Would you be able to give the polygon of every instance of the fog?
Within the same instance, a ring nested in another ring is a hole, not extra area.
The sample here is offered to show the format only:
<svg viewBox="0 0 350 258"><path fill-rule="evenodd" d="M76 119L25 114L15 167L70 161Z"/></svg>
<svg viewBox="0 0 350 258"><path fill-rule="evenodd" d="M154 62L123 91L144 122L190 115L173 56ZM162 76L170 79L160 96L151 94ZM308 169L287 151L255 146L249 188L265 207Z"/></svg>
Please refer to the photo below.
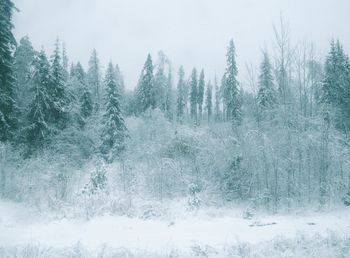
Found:
<svg viewBox="0 0 350 258"><path fill-rule="evenodd" d="M348 52L350 47L349 14L350 0L311 0L307 1L297 0L292 1L270 0L219 0L215 1L205 0L179 0L175 1L153 0L142 1L128 0L16 0L15 3L20 12L15 14L15 34L18 40L25 35L29 36L35 48L40 49L42 45L48 52L52 51L54 41L58 37L65 42L71 61L81 61L86 68L92 48L96 48L103 66L110 60L119 64L125 76L128 89L135 88L139 74L148 52L156 59L157 52L162 49L172 61L174 70L183 63L188 75L192 67L204 68L211 80L216 72L220 77L225 67L225 57L226 47L230 38L234 39L236 46L240 80L245 81L245 63L258 64L262 48L270 46L273 38L272 24L278 21L281 14L289 23L294 43L303 40L314 41L317 48L322 54L326 54L332 37L339 38Z"/></svg>

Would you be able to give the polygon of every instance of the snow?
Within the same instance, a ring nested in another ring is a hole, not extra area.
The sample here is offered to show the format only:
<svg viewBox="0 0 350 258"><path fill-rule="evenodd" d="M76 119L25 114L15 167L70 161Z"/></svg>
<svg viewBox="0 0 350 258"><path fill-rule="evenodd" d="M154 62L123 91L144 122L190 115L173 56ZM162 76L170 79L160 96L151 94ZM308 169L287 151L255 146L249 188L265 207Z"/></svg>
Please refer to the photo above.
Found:
<svg viewBox="0 0 350 258"><path fill-rule="evenodd" d="M47 215L38 213L34 210L15 203L0 201L0 247L11 247L20 245L35 244L48 247L63 248L79 243L94 251L104 245L115 248L126 248L132 250L145 250L153 252L159 252L170 249L187 250L197 243L205 244L215 248L222 248L230 244L245 243L256 244L282 236L289 238L293 238L300 234L312 237L315 233L326 236L330 231L346 237L350 236L350 209L344 209L321 213L309 212L302 215L291 215L263 216L249 220L245 219L233 212L217 217L210 217L201 215L183 216L173 220L156 219L150 220L144 220L136 218L120 217L106 215L93 218L89 220L81 219L42 219Z"/></svg>

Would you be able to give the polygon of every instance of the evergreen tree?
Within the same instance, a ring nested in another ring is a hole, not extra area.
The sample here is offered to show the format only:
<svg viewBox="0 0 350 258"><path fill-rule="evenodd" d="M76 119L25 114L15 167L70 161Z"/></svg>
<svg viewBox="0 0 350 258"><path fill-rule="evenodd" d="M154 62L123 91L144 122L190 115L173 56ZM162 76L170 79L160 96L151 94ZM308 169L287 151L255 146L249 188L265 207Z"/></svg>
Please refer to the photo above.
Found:
<svg viewBox="0 0 350 258"><path fill-rule="evenodd" d="M69 87L72 92L77 96L81 96L83 93L84 87L87 86L87 76L80 62L79 61L76 65L72 64L71 69L69 81Z"/></svg>
<svg viewBox="0 0 350 258"><path fill-rule="evenodd" d="M30 41L28 36L26 36L21 39L17 48L14 54L15 59L14 68L16 81L16 85L18 100L18 106L22 108L26 107L31 99L29 95L31 86L30 83L30 78L32 74L34 64L35 52Z"/></svg>
<svg viewBox="0 0 350 258"><path fill-rule="evenodd" d="M233 40L231 40L228 49L226 57L227 57L227 65L224 80L223 92L225 100L226 116L228 121L229 121L234 125L239 124L241 120L241 106L240 104L238 82L236 77L238 72L236 64L235 55L235 48Z"/></svg>
<svg viewBox="0 0 350 258"><path fill-rule="evenodd" d="M75 66L73 70L74 70L73 75L81 85L86 84L86 74L83 67L79 61Z"/></svg>
<svg viewBox="0 0 350 258"><path fill-rule="evenodd" d="M204 98L204 93L205 83L204 72L202 68L199 78L198 85L198 90L197 99L199 115L199 124L202 119L203 102Z"/></svg>
<svg viewBox="0 0 350 258"><path fill-rule="evenodd" d="M171 69L169 69L167 80L167 82L165 92L164 110L165 113L167 118L170 120L172 120L172 83L172 76Z"/></svg>
<svg viewBox="0 0 350 258"><path fill-rule="evenodd" d="M156 106L155 91L154 87L153 68L152 59L149 53L148 56L141 74L137 90L137 103L139 112L143 112L150 108L155 108Z"/></svg>
<svg viewBox="0 0 350 258"><path fill-rule="evenodd" d="M126 110L127 106L125 86L124 79L124 77L118 65L116 65L115 70L117 85L119 93L120 91L121 99L121 106L123 111Z"/></svg>
<svg viewBox="0 0 350 258"><path fill-rule="evenodd" d="M156 107L158 107L164 112L166 112L166 101L167 87L168 79L165 73L165 66L167 62L167 59L165 55L161 50L158 54L158 60L156 68L157 68L154 78L154 87L155 93Z"/></svg>
<svg viewBox="0 0 350 258"><path fill-rule="evenodd" d="M101 152L110 163L115 158L121 155L125 148L125 141L128 136L128 132L124 121L121 109L120 100L120 95L118 91L114 67L112 63L110 63L106 72L104 83L106 88L105 103L105 109L103 127L101 138L102 138Z"/></svg>
<svg viewBox="0 0 350 258"><path fill-rule="evenodd" d="M62 43L62 65L64 78L65 82L67 82L69 77L69 75L68 66L69 62L67 54L66 48L64 43Z"/></svg>
<svg viewBox="0 0 350 258"><path fill-rule="evenodd" d="M31 90L34 96L29 107L28 122L28 126L25 127L25 133L27 140L30 144L30 148L34 149L41 145L50 133L50 129L48 121L50 110L53 104L53 100L50 97L48 93L51 86L52 81L50 77L50 65L45 53L44 50L42 50L35 61L35 66L33 75L31 79L32 84Z"/></svg>
<svg viewBox="0 0 350 258"><path fill-rule="evenodd" d="M176 105L177 115L177 120L180 122L184 121L183 120L184 115L185 111L185 100L186 96L185 87L185 78L184 80L185 75L184 71L183 66L180 66L178 74L179 78L177 86L177 101Z"/></svg>
<svg viewBox="0 0 350 258"><path fill-rule="evenodd" d="M207 118L209 124L210 120L210 119L212 115L212 86L210 82L207 84L206 95L206 100L205 104L207 112Z"/></svg>
<svg viewBox="0 0 350 258"><path fill-rule="evenodd" d="M70 97L68 93L66 88L66 84L64 78L63 68L61 64L61 58L59 46L59 40L57 40L55 45L55 49L53 54L51 58L51 85L50 89L49 94L53 101L53 105L51 108L50 120L60 128L64 128L66 126L68 118L68 106L70 102Z"/></svg>
<svg viewBox="0 0 350 258"><path fill-rule="evenodd" d="M193 68L190 81L190 107L191 117L195 124L197 124L197 110L198 96L197 98L198 92L198 87L197 76L197 72L196 68Z"/></svg>
<svg viewBox="0 0 350 258"><path fill-rule="evenodd" d="M88 84L90 89L92 89L93 98L95 103L95 110L98 110L101 103L101 83L100 66L100 62L98 57L97 52L94 48L93 51L89 61L88 76Z"/></svg>
<svg viewBox="0 0 350 258"><path fill-rule="evenodd" d="M86 121L92 114L94 106L93 105L92 94L89 88L88 87L86 80L86 75L82 66L79 61L75 68L75 70L74 75L79 85L80 105L80 123L83 127L86 123Z"/></svg>
<svg viewBox="0 0 350 258"><path fill-rule="evenodd" d="M18 108L17 110L15 95L15 81L13 69L13 64L14 62L12 53L16 46L16 42L12 32L13 27L12 20L12 16L15 9L13 2L10 0L1 0L0 3L0 141L5 141L11 139L13 136L18 122L16 118Z"/></svg>
<svg viewBox="0 0 350 258"><path fill-rule="evenodd" d="M220 89L218 85L216 75L215 77L214 83L215 91L215 101L214 105L215 105L214 109L215 115L215 121L219 121L220 119Z"/></svg>
<svg viewBox="0 0 350 258"><path fill-rule="evenodd" d="M83 92L80 98L81 107L80 108L80 115L82 119L81 124L82 126L85 125L87 119L92 115L93 109L93 103L91 91L89 89L86 84L84 84L83 91Z"/></svg>
<svg viewBox="0 0 350 258"><path fill-rule="evenodd" d="M339 41L331 41L331 49L329 54L327 57L325 65L325 77L322 86L322 101L331 105L335 108L337 112L336 119L336 123L337 127L343 130L348 131L350 127L350 64L349 57L345 54L342 46Z"/></svg>
<svg viewBox="0 0 350 258"><path fill-rule="evenodd" d="M265 51L263 54L263 58L262 62L260 66L260 71L258 87L258 92L257 96L258 104L261 110L271 109L276 103L277 99L276 98L276 94L274 86L273 81L272 71L270 61L267 53Z"/></svg>
<svg viewBox="0 0 350 258"><path fill-rule="evenodd" d="M123 98L123 97L125 93L125 89L124 78L122 73L118 65L116 65L115 70L116 77L117 81L118 91L119 91L122 98Z"/></svg>

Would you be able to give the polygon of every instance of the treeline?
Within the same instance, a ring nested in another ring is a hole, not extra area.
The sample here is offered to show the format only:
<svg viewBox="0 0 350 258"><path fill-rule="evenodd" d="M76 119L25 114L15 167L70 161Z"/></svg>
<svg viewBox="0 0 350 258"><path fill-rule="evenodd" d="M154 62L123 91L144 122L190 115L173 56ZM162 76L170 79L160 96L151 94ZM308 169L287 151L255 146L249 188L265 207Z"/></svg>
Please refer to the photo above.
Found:
<svg viewBox="0 0 350 258"><path fill-rule="evenodd" d="M181 66L175 76L170 59L161 51L156 62L148 55L134 91L126 90L120 66L109 63L105 72L102 71L97 51L93 49L86 72L80 62L70 64L64 44L57 41L49 59L43 48L39 51L34 49L28 37L23 37L17 45L12 33L13 26L11 22L14 6L10 0L3 0L1 4L0 55L0 140L12 144L23 153L24 157L29 157L50 147L53 138L74 130L74 140L78 143L92 141L92 150L85 156L102 155L108 163L117 159L124 162L130 136L124 118L134 116L147 119L152 110L159 109L174 128L185 126L200 128L211 128L210 135L224 150L216 149L212 146L206 146L206 151L213 149L217 153L211 153L213 160L194 150L192 155L187 155L192 168L189 174L193 176L196 186L192 189L203 189L206 180L215 185L227 200L250 200L275 212L283 201L288 207L317 199L322 206L332 199L344 198L344 203L350 203L348 191L350 184L348 145L348 138L350 126L350 61L340 42L332 39L329 52L324 63L312 44L301 43L296 46L292 45L287 24L281 19L281 25L273 28L275 33L273 54L264 49L259 69L247 64L248 79L243 82L239 82L234 41L230 41L227 48L225 73L221 77L208 80L203 69L199 71L194 67L188 75ZM185 145L181 136L175 135L172 143L185 152L194 147ZM178 181L166 184L171 188L172 184L183 184ZM244 84L253 90L249 91L243 89ZM171 156L173 160L180 162L178 157ZM225 129L228 124L231 130Z"/></svg>

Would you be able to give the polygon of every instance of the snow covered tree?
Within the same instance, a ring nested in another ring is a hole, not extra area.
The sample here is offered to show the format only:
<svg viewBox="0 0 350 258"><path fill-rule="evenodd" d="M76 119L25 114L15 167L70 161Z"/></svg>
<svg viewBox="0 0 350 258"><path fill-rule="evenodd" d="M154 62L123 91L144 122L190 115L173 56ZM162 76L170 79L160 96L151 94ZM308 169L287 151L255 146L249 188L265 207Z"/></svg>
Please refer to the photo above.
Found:
<svg viewBox="0 0 350 258"><path fill-rule="evenodd" d="M172 95L172 73L170 67L169 69L167 79L167 81L165 91L164 109L165 114L168 119L171 120L173 115L172 113L173 109L172 111L173 105L172 107L173 102Z"/></svg>
<svg viewBox="0 0 350 258"><path fill-rule="evenodd" d="M350 127L350 64L349 57L345 54L342 46L339 41L331 41L331 49L326 61L325 66L325 77L322 86L322 101L329 104L335 108L337 113L336 116L336 126L341 129L345 131L349 131Z"/></svg>
<svg viewBox="0 0 350 258"><path fill-rule="evenodd" d="M152 59L149 53L148 56L141 74L136 94L137 94L137 103L139 112L143 112L150 108L155 108L156 106L155 91L154 87L153 68Z"/></svg>
<svg viewBox="0 0 350 258"><path fill-rule="evenodd" d="M177 85L177 101L176 105L177 115L177 120L182 123L185 112L185 104L186 106L185 99L187 96L186 97L185 86L185 75L184 71L183 66L181 66L178 73L179 79Z"/></svg>
<svg viewBox="0 0 350 258"><path fill-rule="evenodd" d="M89 89L86 84L84 84L82 96L80 98L80 104L81 102L80 110L80 114L83 120L80 122L82 122L81 125L83 125L87 122L86 121L91 115L93 111L93 103L91 91Z"/></svg>
<svg viewBox="0 0 350 258"><path fill-rule="evenodd" d="M100 62L98 57L97 52L94 48L92 54L89 60L89 64L88 71L87 76L88 74L88 84L90 89L92 89L93 98L95 103L95 109L98 110L101 103L101 83Z"/></svg>
<svg viewBox="0 0 350 258"><path fill-rule="evenodd" d="M13 69L13 65L14 61L12 53L16 46L16 42L12 32L13 27L12 20L13 11L15 10L15 6L11 0L1 0L0 3L0 141L5 141L10 140L13 136L17 126L17 120L16 115L18 110L17 108L15 96L15 81Z"/></svg>
<svg viewBox="0 0 350 258"><path fill-rule="evenodd" d="M70 96L66 88L66 84L65 82L63 68L61 64L61 58L59 44L59 40L57 40L55 45L55 49L53 54L51 57L51 85L49 93L50 96L53 101L53 105L51 108L50 116L50 120L60 128L64 128L67 124L68 120L68 106L70 102Z"/></svg>
<svg viewBox="0 0 350 258"><path fill-rule="evenodd" d="M199 119L199 123L201 122L202 118L203 102L204 98L205 80L204 75L204 71L202 68L199 78L198 85L197 102L198 106L198 110L199 114L198 113Z"/></svg>
<svg viewBox="0 0 350 258"><path fill-rule="evenodd" d="M190 107L191 117L195 124L197 125L197 110L198 96L197 98L198 92L197 71L196 68L193 68L190 81Z"/></svg>
<svg viewBox="0 0 350 258"><path fill-rule="evenodd" d="M277 102L275 88L274 90L273 78L270 61L267 53L265 51L263 54L263 58L262 62L260 66L260 71L258 87L258 92L257 96L258 104L261 110L271 109L276 103Z"/></svg>
<svg viewBox="0 0 350 258"><path fill-rule="evenodd" d="M104 83L106 88L105 103L105 112L103 118L103 128L101 136L102 142L100 149L107 161L112 162L115 157L119 157L125 149L125 141L128 136L128 131L125 125L121 109L120 98L120 94L118 91L114 67L110 62L106 72Z"/></svg>
<svg viewBox="0 0 350 258"><path fill-rule="evenodd" d="M223 91L225 103L226 115L227 120L231 122L233 126L234 125L239 124L242 118L241 107L241 103L238 85L237 76L238 72L236 64L235 55L235 48L233 40L231 40L228 48L226 58L227 56L227 65L225 74L224 78Z"/></svg>
<svg viewBox="0 0 350 258"><path fill-rule="evenodd" d="M156 107L159 107L164 113L166 108L165 106L167 85L168 81L166 74L165 67L167 62L167 58L164 53L161 50L158 54L158 59L156 67L156 71L154 77L154 87L155 95Z"/></svg>
<svg viewBox="0 0 350 258"><path fill-rule="evenodd" d="M29 95L30 95L30 79L34 64L33 64L35 56L35 52L30 41L28 36L26 36L21 39L17 48L14 54L15 60L14 67L16 82L16 86L18 101L18 107L22 108L26 107L31 99Z"/></svg>
<svg viewBox="0 0 350 258"><path fill-rule="evenodd" d="M67 54L66 48L64 43L62 43L62 65L64 78L65 82L67 82L69 77L68 64L69 62Z"/></svg>
<svg viewBox="0 0 350 258"><path fill-rule="evenodd" d="M94 108L93 103L92 94L87 84L86 79L86 75L80 62L78 62L75 68L74 76L77 80L79 85L80 101L80 122L81 126L85 125L87 119L92 115L93 109Z"/></svg>
<svg viewBox="0 0 350 258"><path fill-rule="evenodd" d="M50 133L50 128L48 120L49 115L53 102L48 93L52 83L50 75L50 65L45 53L42 49L35 61L35 66L33 75L31 79L32 84L31 90L34 96L30 104L29 108L28 121L28 125L24 129L26 137L31 149L35 149L40 146Z"/></svg>
<svg viewBox="0 0 350 258"><path fill-rule="evenodd" d="M216 75L215 77L214 84L215 92L215 96L214 109L215 117L215 121L219 121L220 119L220 89L218 85Z"/></svg>
<svg viewBox="0 0 350 258"><path fill-rule="evenodd" d="M210 119L212 115L212 86L210 82L209 81L207 85L206 92L205 105L207 113L207 118L209 124L210 120Z"/></svg>
<svg viewBox="0 0 350 258"><path fill-rule="evenodd" d="M120 69L118 65L116 65L115 70L117 85L117 87L121 97L121 105L123 112L126 108L127 103L126 98L126 92L125 88L124 77L121 70Z"/></svg>
<svg viewBox="0 0 350 258"><path fill-rule="evenodd" d="M124 78L122 73L118 65L116 65L115 70L116 78L117 82L118 90L119 91L121 96L122 96L122 98L125 93L125 87Z"/></svg>
<svg viewBox="0 0 350 258"><path fill-rule="evenodd" d="M290 68L293 61L293 51L291 47L290 40L290 33L289 24L285 20L281 15L280 22L279 26L273 26L274 31L275 55L276 63L277 67L276 68L276 79L278 87L278 91L280 100L279 103L285 105L291 103L292 99L292 95L290 81Z"/></svg>

